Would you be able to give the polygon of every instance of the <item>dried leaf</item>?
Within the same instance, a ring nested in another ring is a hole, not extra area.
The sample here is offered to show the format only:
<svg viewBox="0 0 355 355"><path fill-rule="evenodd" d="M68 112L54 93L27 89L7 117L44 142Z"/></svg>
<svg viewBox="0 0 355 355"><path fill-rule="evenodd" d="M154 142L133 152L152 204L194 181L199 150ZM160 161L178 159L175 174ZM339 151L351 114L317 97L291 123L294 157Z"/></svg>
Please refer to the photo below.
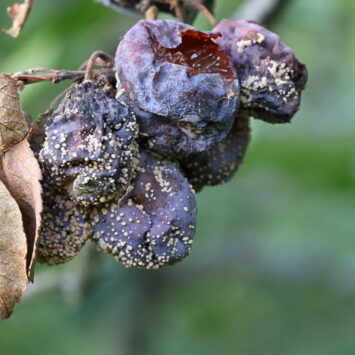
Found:
<svg viewBox="0 0 355 355"><path fill-rule="evenodd" d="M7 12L12 21L12 27L6 30L4 28L1 30L12 37L16 38L19 34L24 26L25 23L30 13L33 4L33 0L25 0L24 3L17 3L17 2L12 6L7 8Z"/></svg>
<svg viewBox="0 0 355 355"><path fill-rule="evenodd" d="M28 282L26 268L26 262L27 246L26 237L23 228L21 214L20 210L15 200L6 188L4 184L0 180L0 319L7 319L11 314L15 303L20 301L22 292L26 290Z"/></svg>
<svg viewBox="0 0 355 355"><path fill-rule="evenodd" d="M26 139L14 146L2 156L2 168L0 172L0 178L4 183L18 204L22 214L23 226L26 234L28 250L27 257L27 269L30 279L32 279L32 275L36 250L36 246L41 220L42 203L41 192L41 186L39 180L41 180L41 174L40 167Z"/></svg>
<svg viewBox="0 0 355 355"><path fill-rule="evenodd" d="M10 76L0 73L0 154L11 148L15 144L19 142L25 138L29 130L29 126L21 110L20 102L15 80L10 77Z"/></svg>

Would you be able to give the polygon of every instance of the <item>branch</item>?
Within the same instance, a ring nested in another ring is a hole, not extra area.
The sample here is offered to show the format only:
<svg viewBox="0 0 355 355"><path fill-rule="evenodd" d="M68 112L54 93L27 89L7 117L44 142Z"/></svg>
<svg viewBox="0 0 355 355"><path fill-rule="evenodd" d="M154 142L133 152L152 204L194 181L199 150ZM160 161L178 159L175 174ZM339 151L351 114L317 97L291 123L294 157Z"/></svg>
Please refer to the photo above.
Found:
<svg viewBox="0 0 355 355"><path fill-rule="evenodd" d="M22 82L26 85L43 81L50 81L54 83L57 83L63 80L71 80L75 81L83 78L85 74L85 71L75 71L59 70L43 75L39 75L23 73L16 73L11 77L14 79Z"/></svg>
<svg viewBox="0 0 355 355"><path fill-rule="evenodd" d="M45 81L50 81L53 83L57 83L63 80L71 80L76 81L84 79L86 72L85 70L74 71L66 70L57 70L38 68L40 69L32 69L28 71L19 73L13 73L12 78L18 81L23 83L25 85ZM113 69L101 68L103 69L93 71L94 75L103 74L109 76L113 73ZM36 75L39 73L46 73L42 75Z"/></svg>
<svg viewBox="0 0 355 355"><path fill-rule="evenodd" d="M88 80L92 79L92 75L93 67L94 66L96 61L99 60L104 63L106 67L111 68L115 67L114 66L114 58L107 54L101 51L95 51L90 57L86 64L86 71L85 75L84 80Z"/></svg>
<svg viewBox="0 0 355 355"><path fill-rule="evenodd" d="M290 0L250 0L243 3L237 11L233 17L233 18L250 20L262 24L269 24L274 18L284 7Z"/></svg>

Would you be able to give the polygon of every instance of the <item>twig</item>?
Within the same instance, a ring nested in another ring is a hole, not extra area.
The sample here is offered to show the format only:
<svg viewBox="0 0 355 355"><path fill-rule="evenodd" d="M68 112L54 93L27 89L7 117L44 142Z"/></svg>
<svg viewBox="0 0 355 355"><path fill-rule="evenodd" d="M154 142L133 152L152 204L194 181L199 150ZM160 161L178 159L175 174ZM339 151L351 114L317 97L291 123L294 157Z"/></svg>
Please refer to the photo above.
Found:
<svg viewBox="0 0 355 355"><path fill-rule="evenodd" d="M101 51L95 51L90 57L87 63L85 77L84 75L84 80L88 80L92 78L92 69L97 59L100 58L104 61L105 65L110 68L114 67L114 59L109 55Z"/></svg>
<svg viewBox="0 0 355 355"><path fill-rule="evenodd" d="M87 60L86 61L82 63L78 69L79 70L86 70L87 68L87 64L88 66L89 59ZM97 64L95 65L101 66L105 66L105 61L100 58L97 58L95 63Z"/></svg>
<svg viewBox="0 0 355 355"><path fill-rule="evenodd" d="M63 80L71 80L76 81L83 78L85 74L85 71L79 71L57 70L48 70L48 74L42 75L35 75L39 72L35 72L34 74L27 74L29 71L22 73L16 73L12 75L12 79L23 82L25 85L39 82L44 81L50 81L54 83L57 83Z"/></svg>
<svg viewBox="0 0 355 355"><path fill-rule="evenodd" d="M257 22L261 24L266 24L270 23L277 14L290 0L248 0L238 9L233 18L250 20Z"/></svg>
<svg viewBox="0 0 355 355"><path fill-rule="evenodd" d="M31 75L39 73L52 73L56 72L56 70L47 68L42 68L43 67L39 68L32 68L22 72L17 72L12 74L13 76L18 75Z"/></svg>
<svg viewBox="0 0 355 355"><path fill-rule="evenodd" d="M44 81L50 81L53 83L58 83L61 81L66 80L79 81L84 79L87 70L70 71L68 70L58 70L46 69L42 71L37 71L37 69L32 69L25 72L17 73L12 74L12 78L18 81L23 83L24 85L31 84ZM93 71L94 76L101 74L108 75L112 74L113 69L109 68L103 68L99 70ZM40 72L48 73L43 75L35 75ZM35 74L27 74L31 72Z"/></svg>

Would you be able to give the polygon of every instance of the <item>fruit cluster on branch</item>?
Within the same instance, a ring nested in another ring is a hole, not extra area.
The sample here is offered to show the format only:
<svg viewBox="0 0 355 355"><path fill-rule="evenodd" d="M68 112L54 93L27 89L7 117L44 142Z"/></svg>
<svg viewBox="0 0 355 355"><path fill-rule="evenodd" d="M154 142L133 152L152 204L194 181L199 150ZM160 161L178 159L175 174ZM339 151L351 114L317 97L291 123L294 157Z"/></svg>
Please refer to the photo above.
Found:
<svg viewBox="0 0 355 355"><path fill-rule="evenodd" d="M223 20L210 32L201 32L186 24L170 20L141 20L129 30L118 45L115 60L116 81L107 80L104 86L101 81L86 77L68 93L46 124L45 141L38 154L44 178L44 210L38 250L40 261L54 264L66 262L76 255L87 239L92 239L103 250L127 266L157 268L180 260L189 254L196 227L196 208L195 193L204 187L225 183L231 179L242 162L250 139L249 118L254 117L270 123L288 123L299 107L301 94L307 79L306 67L297 60L291 48L282 43L277 35L258 24L246 21Z"/></svg>

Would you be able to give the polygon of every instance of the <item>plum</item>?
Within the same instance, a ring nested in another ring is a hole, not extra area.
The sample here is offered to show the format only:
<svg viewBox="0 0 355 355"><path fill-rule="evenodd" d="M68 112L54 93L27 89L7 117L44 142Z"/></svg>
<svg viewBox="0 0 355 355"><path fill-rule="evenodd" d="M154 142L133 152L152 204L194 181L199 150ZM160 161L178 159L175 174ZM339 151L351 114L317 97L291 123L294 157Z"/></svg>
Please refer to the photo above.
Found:
<svg viewBox="0 0 355 355"><path fill-rule="evenodd" d="M279 36L262 26L250 21L223 19L213 30L223 35L215 39L219 45L230 57L237 72L241 87L241 95L240 100L241 110L245 111L250 115L271 123L282 123L290 121L300 104L301 92L304 88L307 80L307 69L296 57L292 49L280 41Z"/></svg>
<svg viewBox="0 0 355 355"><path fill-rule="evenodd" d="M37 258L39 262L53 265L68 262L77 255L86 241L91 235L93 231L91 223L86 218L86 213L80 207L75 205L68 194L57 191L55 187L48 183L47 181L42 182L43 192L43 203L42 222L38 241Z"/></svg>
<svg viewBox="0 0 355 355"><path fill-rule="evenodd" d="M200 32L185 24L169 20L141 20L128 31L118 46L115 59L118 78L133 106L143 113L140 118L141 133L146 134L157 147L158 152L164 146L170 153L173 148L166 146L174 144L183 155L205 150L226 137L232 127L239 101L239 84L236 73L231 64L229 57L219 47L215 41L219 34Z"/></svg>
<svg viewBox="0 0 355 355"><path fill-rule="evenodd" d="M106 203L103 208L95 208L91 216L94 228L93 240L97 242L99 247L108 253L113 255L125 265L146 268L158 268L164 265L171 264L180 260L189 254L196 223L196 203L193 189L174 163L159 160L152 155L142 150L139 163L133 183L127 194L123 199Z"/></svg>
<svg viewBox="0 0 355 355"><path fill-rule="evenodd" d="M189 181L196 191L200 191L204 186L212 186L225 183L232 179L243 160L247 149L250 137L249 120L248 116L238 116L228 136L209 150L193 154L187 158L181 161L181 167Z"/></svg>
<svg viewBox="0 0 355 355"><path fill-rule="evenodd" d="M114 99L108 97L90 80L77 85L74 93L68 93L56 111L49 119L46 126L46 139L39 155L40 160L43 164L46 172L53 183L70 190L73 198L79 203L86 206L99 203L123 194L130 182L137 161L138 147L135 141L137 134L137 127L135 117L130 111L128 107Z"/></svg>

